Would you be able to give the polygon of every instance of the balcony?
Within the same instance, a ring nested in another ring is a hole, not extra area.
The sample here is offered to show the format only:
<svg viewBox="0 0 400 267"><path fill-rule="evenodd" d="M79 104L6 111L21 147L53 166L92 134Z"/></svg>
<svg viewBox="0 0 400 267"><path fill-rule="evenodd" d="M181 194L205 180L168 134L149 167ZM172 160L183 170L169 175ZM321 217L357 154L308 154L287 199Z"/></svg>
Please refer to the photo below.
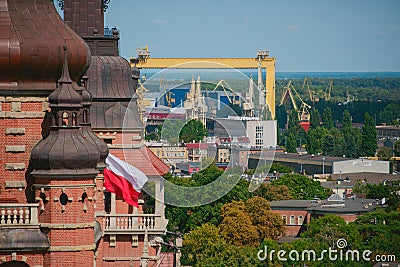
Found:
<svg viewBox="0 0 400 267"><path fill-rule="evenodd" d="M143 234L146 232L149 234L161 235L165 234L166 228L168 221L164 216L155 214L104 214L103 217L103 228L104 234L108 234L112 235L119 234Z"/></svg>
<svg viewBox="0 0 400 267"><path fill-rule="evenodd" d="M35 203L36 204L24 204L26 203L21 204L15 203L5 204L0 203L0 228L20 228L39 227L38 220L38 210L39 204Z"/></svg>

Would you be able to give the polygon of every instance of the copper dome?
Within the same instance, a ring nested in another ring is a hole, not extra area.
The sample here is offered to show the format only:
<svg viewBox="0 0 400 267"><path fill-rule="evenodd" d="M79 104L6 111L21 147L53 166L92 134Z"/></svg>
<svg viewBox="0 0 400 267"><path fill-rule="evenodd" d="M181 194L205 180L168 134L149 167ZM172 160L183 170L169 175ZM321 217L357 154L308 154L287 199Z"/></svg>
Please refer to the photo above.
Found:
<svg viewBox="0 0 400 267"><path fill-rule="evenodd" d="M52 1L46 0L28 0L24 1L18 0L0 0L0 48L0 90L34 90L47 91L55 89L57 80L61 74L63 62L62 52L62 48L65 43L68 45L70 51L68 61L69 67L72 69L70 74L73 81L77 81L86 70L90 62L90 51L86 43L71 29L62 20L56 10Z"/></svg>
<svg viewBox="0 0 400 267"><path fill-rule="evenodd" d="M33 169L31 173L34 177L45 177L49 176L60 177L71 177L94 176L98 173L95 168L100 159L100 154L96 145L84 137L78 125L78 118L82 104L82 96L73 89L72 82L69 74L65 51L65 61L58 88L49 96L49 100L53 119L51 130L49 136L41 141L32 149L31 156L31 161Z"/></svg>

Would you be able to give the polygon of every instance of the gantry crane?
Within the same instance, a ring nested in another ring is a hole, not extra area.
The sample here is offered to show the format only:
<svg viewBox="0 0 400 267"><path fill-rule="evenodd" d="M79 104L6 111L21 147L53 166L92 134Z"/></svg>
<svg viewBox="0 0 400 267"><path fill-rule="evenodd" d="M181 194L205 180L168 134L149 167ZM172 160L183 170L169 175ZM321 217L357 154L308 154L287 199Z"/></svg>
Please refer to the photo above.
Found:
<svg viewBox="0 0 400 267"><path fill-rule="evenodd" d="M300 121L300 125L307 131L309 126L310 120L310 115L309 110L311 106L304 102L294 87L291 81L290 80L286 86L285 85L285 90L283 94L280 102L280 106L284 105L287 101L289 98L291 102L294 110L297 112L299 121ZM295 97L300 101L300 109L298 106L296 102ZM288 115L289 113L289 108L286 108L286 111ZM289 120L289 115L288 118Z"/></svg>
<svg viewBox="0 0 400 267"><path fill-rule="evenodd" d="M218 87L222 87L223 90L226 96L227 97L230 104L234 104L239 105L241 100L237 99L235 91L233 90L225 80L221 80L216 84L215 88L211 91L215 91ZM227 89L231 92L232 96L232 100L229 95L229 94L226 89Z"/></svg>
<svg viewBox="0 0 400 267"><path fill-rule="evenodd" d="M171 97L174 95L171 91L167 91L164 79L163 78L160 80L160 84L159 89L161 93L165 95L165 97L167 104L168 107L172 107L172 103L175 103L175 98Z"/></svg>

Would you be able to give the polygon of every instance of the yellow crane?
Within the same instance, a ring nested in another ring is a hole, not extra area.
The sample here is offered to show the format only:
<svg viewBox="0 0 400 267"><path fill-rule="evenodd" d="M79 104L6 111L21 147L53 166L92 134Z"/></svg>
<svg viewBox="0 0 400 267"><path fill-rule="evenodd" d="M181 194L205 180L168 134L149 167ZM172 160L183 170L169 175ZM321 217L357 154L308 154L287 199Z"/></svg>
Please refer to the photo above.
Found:
<svg viewBox="0 0 400 267"><path fill-rule="evenodd" d="M160 92L164 94L166 99L167 105L168 107L172 107L172 103L175 103L175 98L171 97L174 95L171 91L167 91L164 79L163 78L160 80L160 84L159 88Z"/></svg>
<svg viewBox="0 0 400 267"><path fill-rule="evenodd" d="M311 81L310 81L307 76L304 80L302 88L304 91L304 89L307 85L307 89L309 96L310 100L314 105L314 103L319 101L319 94L312 88Z"/></svg>
<svg viewBox="0 0 400 267"><path fill-rule="evenodd" d="M136 93L138 97L138 100L139 116L142 122L144 122L144 114L146 111L146 107L151 106L151 101L148 99L144 99L144 93L149 91L142 83L139 78L138 83L139 85L137 89L136 88Z"/></svg>
<svg viewBox="0 0 400 267"><path fill-rule="evenodd" d="M218 87L222 87L223 90L226 96L227 97L230 104L234 104L239 105L241 100L237 99L236 94L234 91L225 80L221 80L216 84L215 88L211 91L215 91ZM232 96L232 100L229 95L229 94L226 89L227 89L231 92Z"/></svg>
<svg viewBox="0 0 400 267"><path fill-rule="evenodd" d="M308 124L310 120L310 116L309 109L312 107L306 103L305 103L292 84L293 83L289 80L288 84L286 85L284 89L285 89L280 102L280 106L284 105L286 101L287 103L288 97L290 100L294 110L298 113L298 118L301 123L304 122ZM300 101L300 109L298 106L296 102L295 97ZM286 111L288 114L289 112L288 107Z"/></svg>

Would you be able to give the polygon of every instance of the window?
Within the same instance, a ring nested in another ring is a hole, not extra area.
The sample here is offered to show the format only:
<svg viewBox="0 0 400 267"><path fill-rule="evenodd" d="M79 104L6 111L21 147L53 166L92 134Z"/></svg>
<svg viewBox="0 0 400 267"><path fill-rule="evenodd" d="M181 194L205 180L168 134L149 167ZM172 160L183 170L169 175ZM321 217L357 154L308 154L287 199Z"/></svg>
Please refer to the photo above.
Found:
<svg viewBox="0 0 400 267"><path fill-rule="evenodd" d="M69 122L69 120L68 122L69 116L67 112L64 112L62 115L62 126L68 126Z"/></svg>
<svg viewBox="0 0 400 267"><path fill-rule="evenodd" d="M295 225L295 216L291 215L293 216L290 216L290 225Z"/></svg>
<svg viewBox="0 0 400 267"><path fill-rule="evenodd" d="M299 216L298 219L298 225L302 225L304 220L303 216Z"/></svg>
<svg viewBox="0 0 400 267"><path fill-rule="evenodd" d="M282 216L282 219L285 225L287 224L287 218L284 214L284 216Z"/></svg>
<svg viewBox="0 0 400 267"><path fill-rule="evenodd" d="M87 123L88 121L87 110L83 110L83 123Z"/></svg>
<svg viewBox="0 0 400 267"><path fill-rule="evenodd" d="M77 115L74 111L72 114L72 124L73 126L77 126Z"/></svg>

